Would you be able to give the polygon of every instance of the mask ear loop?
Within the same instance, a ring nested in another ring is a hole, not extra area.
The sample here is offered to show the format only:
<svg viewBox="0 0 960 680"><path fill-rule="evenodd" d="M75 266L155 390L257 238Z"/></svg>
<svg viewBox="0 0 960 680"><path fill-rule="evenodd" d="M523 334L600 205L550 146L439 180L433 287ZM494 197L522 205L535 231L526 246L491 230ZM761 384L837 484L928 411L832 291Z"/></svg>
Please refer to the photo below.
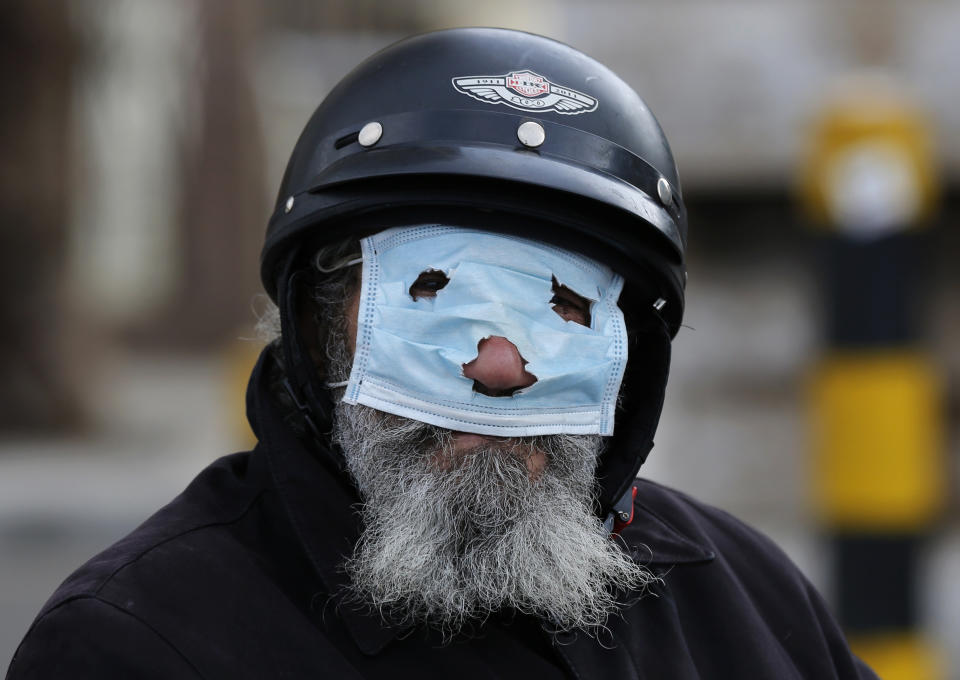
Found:
<svg viewBox="0 0 960 680"><path fill-rule="evenodd" d="M327 267L320 263L320 254L318 253L314 260L313 264L316 269L322 273L329 274L353 265L364 262L362 255L354 254L349 255Z"/></svg>
<svg viewBox="0 0 960 680"><path fill-rule="evenodd" d="M298 295L306 272L295 267L297 256L295 251L284 266L278 285L278 301L280 308L282 349L284 357L286 375L283 384L299 412L319 450L335 456L327 440L332 426L333 401L329 392L320 382L316 369L297 329L298 307ZM340 460L334 460L336 464L340 467Z"/></svg>

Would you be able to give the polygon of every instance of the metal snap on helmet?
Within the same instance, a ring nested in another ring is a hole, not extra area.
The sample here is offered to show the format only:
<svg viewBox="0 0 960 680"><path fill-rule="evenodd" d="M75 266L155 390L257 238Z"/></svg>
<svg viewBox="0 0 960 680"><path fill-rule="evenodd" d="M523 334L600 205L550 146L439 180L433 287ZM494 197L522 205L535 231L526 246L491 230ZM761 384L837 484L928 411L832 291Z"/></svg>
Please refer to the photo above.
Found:
<svg viewBox="0 0 960 680"><path fill-rule="evenodd" d="M261 257L261 278L274 301L289 254L305 243L315 246L400 225L444 223L524 235L586 254L605 263L644 290L642 302L655 305L673 336L682 318L685 275L686 216L674 160L660 125L638 95L606 66L564 44L532 34L503 29L467 28L426 33L394 44L361 63L335 87L310 118L295 147L285 172Z"/></svg>

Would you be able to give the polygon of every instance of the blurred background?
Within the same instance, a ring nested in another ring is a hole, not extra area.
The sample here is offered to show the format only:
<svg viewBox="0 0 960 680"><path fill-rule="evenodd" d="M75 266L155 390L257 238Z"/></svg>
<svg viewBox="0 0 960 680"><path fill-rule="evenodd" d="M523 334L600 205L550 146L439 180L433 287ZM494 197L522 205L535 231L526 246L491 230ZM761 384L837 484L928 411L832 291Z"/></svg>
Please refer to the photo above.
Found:
<svg viewBox="0 0 960 680"><path fill-rule="evenodd" d="M642 473L728 510L770 534L827 596L858 650L887 678L960 678L960 525L957 505L960 405L960 107L956 106L960 68L960 1L690 0L379 1L375 0L24 0L0 3L0 344L0 669L5 667L36 612L58 583L95 552L125 534L182 489L205 463L251 444L242 414L245 378L259 347L252 325L263 304L257 274L257 253L286 159L306 119L328 90L361 59L405 35L449 26L490 25L525 29L566 41L606 63L639 91L665 127L679 165L691 226L687 322L675 341L673 372L657 446Z"/></svg>

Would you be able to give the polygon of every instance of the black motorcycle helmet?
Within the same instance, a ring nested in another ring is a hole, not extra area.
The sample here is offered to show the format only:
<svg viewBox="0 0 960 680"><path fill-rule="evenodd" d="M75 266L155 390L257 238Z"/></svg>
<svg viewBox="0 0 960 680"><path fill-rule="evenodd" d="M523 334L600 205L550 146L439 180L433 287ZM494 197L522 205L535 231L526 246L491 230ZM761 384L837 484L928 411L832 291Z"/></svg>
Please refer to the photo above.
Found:
<svg viewBox="0 0 960 680"><path fill-rule="evenodd" d="M516 234L575 250L607 264L627 279L621 304L628 316L656 316L658 340L632 346L625 404L634 413L628 422L617 421L617 435L600 462L601 502L606 512L624 494L649 450L661 408L669 356L669 341L680 325L684 305L686 218L676 167L666 139L656 119L636 93L607 67L566 45L541 36L505 29L465 28L433 32L403 40L368 58L342 80L314 112L297 142L283 178L261 257L261 278L268 293L281 309L285 358L293 395L314 424L328 420L330 401L296 332L296 282L308 253L322 245L403 225L442 223Z"/></svg>

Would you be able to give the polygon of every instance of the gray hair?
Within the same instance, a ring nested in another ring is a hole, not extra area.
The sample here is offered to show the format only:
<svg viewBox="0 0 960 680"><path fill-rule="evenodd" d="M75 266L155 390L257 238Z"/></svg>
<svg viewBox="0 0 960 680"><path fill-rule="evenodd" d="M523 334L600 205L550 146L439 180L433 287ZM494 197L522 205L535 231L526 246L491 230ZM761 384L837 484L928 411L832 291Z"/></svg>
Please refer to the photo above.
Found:
<svg viewBox="0 0 960 680"><path fill-rule="evenodd" d="M361 257L358 240L350 238L321 247L310 259L310 269L313 279L309 296L313 305L313 327L301 330L307 342L323 348L327 366L334 372L338 372L342 362L343 344L341 340L346 334L345 306L359 286L358 264L352 261ZM277 347L282 333L280 311L276 304L264 296L265 302L260 310L255 309L256 321L255 327L257 338L267 344ZM327 378L332 381L345 380L348 376L337 376L331 375Z"/></svg>

